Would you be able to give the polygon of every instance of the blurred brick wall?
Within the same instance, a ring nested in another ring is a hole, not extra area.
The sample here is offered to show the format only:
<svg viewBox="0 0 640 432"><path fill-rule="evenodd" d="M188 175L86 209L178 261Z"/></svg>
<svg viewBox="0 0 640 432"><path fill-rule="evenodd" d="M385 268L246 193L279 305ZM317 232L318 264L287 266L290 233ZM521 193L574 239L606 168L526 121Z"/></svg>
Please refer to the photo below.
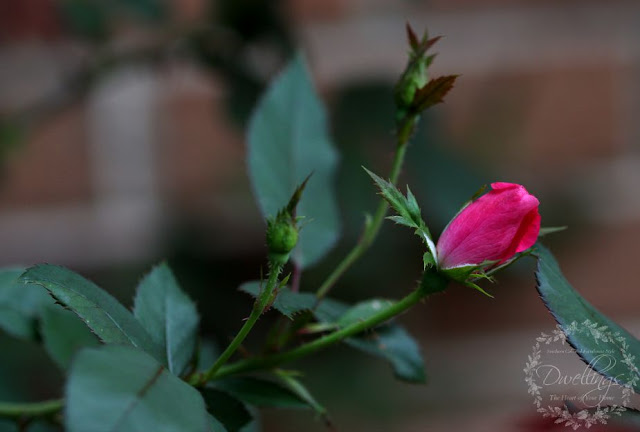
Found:
<svg viewBox="0 0 640 432"><path fill-rule="evenodd" d="M478 1L288 0L282 7L302 48L308 53L317 82L327 100L341 87L361 81L392 83L405 61L403 24L409 18L417 29L427 24L434 34L444 34L435 72L463 74L447 102L437 109L453 148L502 178L520 180L543 198L542 213L573 224L569 231L551 240L568 277L597 307L636 330L640 293L636 288L635 264L640 236L639 173L640 89L635 83L640 75L640 5L632 1ZM246 252L262 246L262 226L256 215L244 170L242 134L222 105L226 90L221 80L186 61L178 61L150 74L158 93L151 107L155 137L148 155L154 173L150 194L156 198L161 219L140 242L127 218L115 218L103 207L96 177L87 107L94 94L65 108L35 128L24 147L14 150L6 161L0 191L0 260L2 264L43 260L94 268L124 259L155 259L161 252L167 224L186 219L203 229L203 238L219 251ZM468 354L480 338L495 349L473 351L474 359L485 367L484 376L465 375L467 383L464 405L473 415L460 417L460 431L484 422L487 430L516 430L517 416L501 414L500 404L527 403L526 389L521 384L519 357L524 362L531 338L554 324L535 293L533 280L510 275L495 287L495 301L457 287L428 302L422 312L406 320L421 336L423 346L439 345L439 352L426 354L452 374L468 372ZM5 74L27 53L39 59L59 58L60 63L51 74L60 79L77 60L68 54L77 48L71 40L48 39L60 33L47 1L0 2L0 74L0 89L25 85L22 73ZM172 1L172 9L177 23L198 23L207 10L204 0ZM486 377L494 374L506 382L492 393L491 409L479 413L476 405L486 403ZM416 396L436 401L448 384L437 381L431 389L416 391ZM425 416L415 411L405 430L425 430ZM133 235L92 235L107 216L110 229ZM452 419L434 419L429 430L446 430ZM22 104L19 99L1 100L3 114ZM29 235L38 228L61 232L59 236L35 237ZM38 89L38 69L25 84ZM79 47L80 56L91 55L90 49ZM511 348L512 357L505 359L505 347ZM105 249L103 241L119 242Z"/></svg>

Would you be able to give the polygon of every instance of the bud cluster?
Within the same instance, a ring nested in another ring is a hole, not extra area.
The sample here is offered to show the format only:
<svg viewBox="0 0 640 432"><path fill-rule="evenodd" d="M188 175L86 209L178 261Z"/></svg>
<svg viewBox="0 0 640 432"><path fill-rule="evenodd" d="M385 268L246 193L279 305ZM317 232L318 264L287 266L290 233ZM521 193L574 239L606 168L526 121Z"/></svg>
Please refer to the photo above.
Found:
<svg viewBox="0 0 640 432"><path fill-rule="evenodd" d="M435 53L427 56L427 52L441 37L429 38L426 31L420 41L412 28L407 24L407 34L410 47L409 60L404 72L395 87L396 121L398 130L412 129L423 111L433 105L442 102L444 97L454 85L457 75L444 76L433 79L429 78L428 69L435 57Z"/></svg>

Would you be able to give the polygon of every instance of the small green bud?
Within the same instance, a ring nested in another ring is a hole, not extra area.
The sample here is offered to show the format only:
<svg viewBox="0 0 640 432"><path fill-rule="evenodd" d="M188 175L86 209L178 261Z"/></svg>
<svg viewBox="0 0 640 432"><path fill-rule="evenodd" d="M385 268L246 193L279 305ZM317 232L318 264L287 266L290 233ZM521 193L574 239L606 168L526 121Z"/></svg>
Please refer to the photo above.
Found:
<svg viewBox="0 0 640 432"><path fill-rule="evenodd" d="M278 215L275 220L269 222L266 237L269 257L272 262L283 265L287 262L291 251L295 248L298 240L298 229L295 223L287 213Z"/></svg>
<svg viewBox="0 0 640 432"><path fill-rule="evenodd" d="M311 176L311 173L296 189L290 199L286 207L282 208L277 214L275 218L269 219L267 223L266 241L268 249L269 260L271 264L283 265L287 263L290 253L295 247L298 241L298 231L296 211L304 190L308 181Z"/></svg>
<svg viewBox="0 0 640 432"><path fill-rule="evenodd" d="M282 253L290 253L296 245L298 240L298 230L292 222L288 221L276 221L272 223L267 231L267 245L269 249L269 252Z"/></svg>

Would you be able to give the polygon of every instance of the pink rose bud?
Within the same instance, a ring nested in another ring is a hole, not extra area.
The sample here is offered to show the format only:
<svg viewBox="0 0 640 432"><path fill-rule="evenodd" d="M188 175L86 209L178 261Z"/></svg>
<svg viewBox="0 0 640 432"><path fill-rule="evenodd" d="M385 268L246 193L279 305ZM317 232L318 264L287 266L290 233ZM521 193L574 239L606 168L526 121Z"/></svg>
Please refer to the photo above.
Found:
<svg viewBox="0 0 640 432"><path fill-rule="evenodd" d="M510 183L498 182L491 185L492 190L469 204L448 224L436 245L439 268L446 269L475 265L492 262L498 265L505 263L517 253L527 250L536 242L540 229L539 201L521 185Z"/></svg>

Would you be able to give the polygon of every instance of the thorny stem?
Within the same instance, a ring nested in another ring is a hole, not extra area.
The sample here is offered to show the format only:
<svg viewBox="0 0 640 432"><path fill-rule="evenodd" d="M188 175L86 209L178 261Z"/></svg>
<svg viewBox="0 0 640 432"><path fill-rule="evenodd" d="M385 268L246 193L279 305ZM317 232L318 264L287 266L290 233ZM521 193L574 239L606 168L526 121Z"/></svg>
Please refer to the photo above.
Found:
<svg viewBox="0 0 640 432"><path fill-rule="evenodd" d="M420 287L391 306L364 320L356 322L330 334L285 352L244 360L222 367L209 378L215 379L234 374L243 373L270 368L295 360L327 347L376 326L405 311L417 303L431 292L427 289Z"/></svg>
<svg viewBox="0 0 640 432"><path fill-rule="evenodd" d="M240 346L268 305L272 294L278 282L278 277L282 269L282 265L273 264L266 285L259 296L256 300L250 315L232 341L222 354L218 358L214 364L205 372L200 376L195 376L192 381L192 384L198 384L205 383L211 379L216 373L236 351Z"/></svg>

